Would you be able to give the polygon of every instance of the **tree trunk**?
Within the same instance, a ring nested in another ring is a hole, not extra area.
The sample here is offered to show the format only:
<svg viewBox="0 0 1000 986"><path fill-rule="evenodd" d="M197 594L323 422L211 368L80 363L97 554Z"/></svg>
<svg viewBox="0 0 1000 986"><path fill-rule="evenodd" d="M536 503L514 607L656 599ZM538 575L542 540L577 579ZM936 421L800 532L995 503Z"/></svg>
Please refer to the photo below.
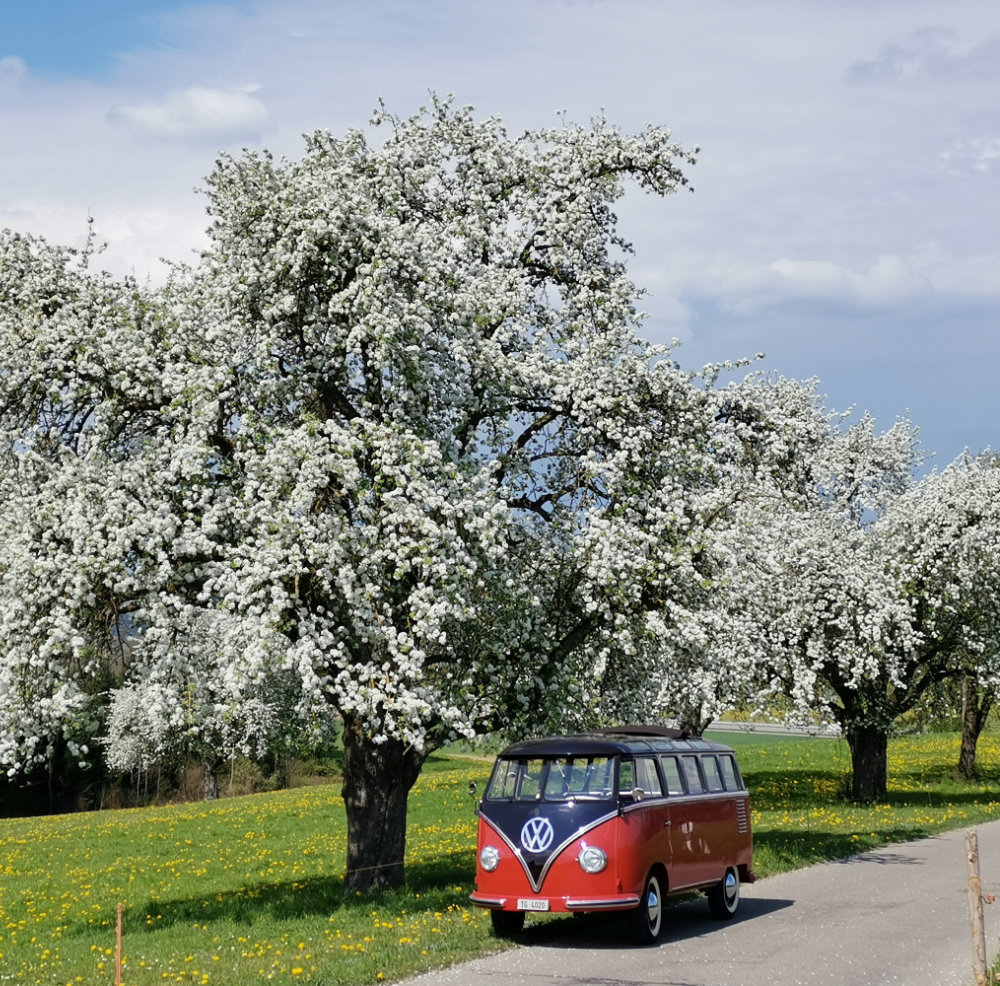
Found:
<svg viewBox="0 0 1000 986"><path fill-rule="evenodd" d="M966 675L962 682L962 737L957 772L958 776L965 780L973 780L978 774L976 759L978 740L985 725L995 697L993 689L987 688L979 690L972 675Z"/></svg>
<svg viewBox="0 0 1000 986"><path fill-rule="evenodd" d="M378 744L353 717L345 717L343 739L345 751L343 794L347 816L348 838L345 892L366 894L403 885L408 794L418 776L426 755L392 738Z"/></svg>
<svg viewBox="0 0 1000 986"><path fill-rule="evenodd" d="M207 760L202 763L202 800L207 801L213 801L219 799L219 793L217 763Z"/></svg>
<svg viewBox="0 0 1000 986"><path fill-rule="evenodd" d="M872 802L885 799L887 791L887 758L888 736L887 730L872 726L858 725L848 725L845 731L851 755L852 768L851 795L853 800L861 802Z"/></svg>
<svg viewBox="0 0 1000 986"><path fill-rule="evenodd" d="M677 717L678 728L687 736L700 737L711 722L711 717L705 718L704 707L700 704L691 704L683 705L678 711Z"/></svg>

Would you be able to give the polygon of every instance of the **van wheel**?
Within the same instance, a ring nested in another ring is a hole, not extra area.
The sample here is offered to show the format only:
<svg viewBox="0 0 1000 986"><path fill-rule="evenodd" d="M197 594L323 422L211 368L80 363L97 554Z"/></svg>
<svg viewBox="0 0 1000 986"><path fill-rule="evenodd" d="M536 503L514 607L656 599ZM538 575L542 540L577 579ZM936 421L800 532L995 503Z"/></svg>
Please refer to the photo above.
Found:
<svg viewBox="0 0 1000 986"><path fill-rule="evenodd" d="M659 878L656 873L651 872L647 878L639 905L631 914L631 925L634 938L640 944L646 945L655 943L659 936L662 928L662 919L663 897Z"/></svg>
<svg viewBox="0 0 1000 986"><path fill-rule="evenodd" d="M494 936L500 938L510 938L520 934L523 930L525 922L525 913L521 911L513 911L491 910L491 923Z"/></svg>
<svg viewBox="0 0 1000 986"><path fill-rule="evenodd" d="M730 867L726 871L724 877L715 885L708 889L707 894L709 904L712 915L719 920L729 920L736 914L740 901L740 885L738 873L735 868Z"/></svg>

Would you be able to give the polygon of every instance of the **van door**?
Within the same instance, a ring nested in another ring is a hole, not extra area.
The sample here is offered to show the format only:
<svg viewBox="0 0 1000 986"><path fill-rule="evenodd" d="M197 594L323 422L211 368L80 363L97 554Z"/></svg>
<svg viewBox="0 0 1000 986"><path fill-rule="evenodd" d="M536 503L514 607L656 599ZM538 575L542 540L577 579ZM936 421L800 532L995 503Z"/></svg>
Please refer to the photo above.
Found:
<svg viewBox="0 0 1000 986"><path fill-rule="evenodd" d="M652 867L659 862L667 864L670 854L669 809L654 756L636 756L634 760L622 760L620 767L620 790L623 807L622 817L623 823L619 877L638 893Z"/></svg>
<svg viewBox="0 0 1000 986"><path fill-rule="evenodd" d="M691 798L700 792L701 782L696 770L693 782L687 775L681 757L672 754L660 756L660 765L667 793L669 814L666 823L669 834L669 857L667 861L668 878L671 890L696 884L699 858L694 821L697 814L697 805Z"/></svg>

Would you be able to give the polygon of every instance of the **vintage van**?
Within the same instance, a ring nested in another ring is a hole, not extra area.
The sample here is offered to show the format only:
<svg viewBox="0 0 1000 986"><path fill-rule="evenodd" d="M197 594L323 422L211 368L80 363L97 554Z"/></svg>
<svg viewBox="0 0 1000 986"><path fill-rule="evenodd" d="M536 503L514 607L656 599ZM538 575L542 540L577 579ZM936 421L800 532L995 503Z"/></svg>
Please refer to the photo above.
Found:
<svg viewBox="0 0 1000 986"><path fill-rule="evenodd" d="M732 748L659 727L623 727L579 735L558 736L515 743L499 753L479 807L476 887L470 901L490 910L495 934L507 937L522 930L526 912L628 911L634 935L643 943L655 942L661 930L665 896L693 890L705 891L712 914L726 920L738 911L741 884L754 881L749 797Z"/></svg>

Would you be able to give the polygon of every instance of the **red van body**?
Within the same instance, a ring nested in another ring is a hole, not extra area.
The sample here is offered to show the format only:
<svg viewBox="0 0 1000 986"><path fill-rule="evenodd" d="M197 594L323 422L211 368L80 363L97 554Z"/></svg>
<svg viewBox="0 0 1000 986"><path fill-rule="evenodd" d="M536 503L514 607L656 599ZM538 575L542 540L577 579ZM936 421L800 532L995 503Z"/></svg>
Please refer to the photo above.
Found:
<svg viewBox="0 0 1000 986"><path fill-rule="evenodd" d="M495 933L508 936L521 930L526 912L630 911L633 929L640 942L656 941L662 926L663 897L696 888L706 892L712 912L721 919L731 918L738 908L740 884L754 881L749 798L732 748L657 727L624 727L587 734L544 738L513 744L498 756L479 808L476 890L470 895L473 903L491 910Z"/></svg>

